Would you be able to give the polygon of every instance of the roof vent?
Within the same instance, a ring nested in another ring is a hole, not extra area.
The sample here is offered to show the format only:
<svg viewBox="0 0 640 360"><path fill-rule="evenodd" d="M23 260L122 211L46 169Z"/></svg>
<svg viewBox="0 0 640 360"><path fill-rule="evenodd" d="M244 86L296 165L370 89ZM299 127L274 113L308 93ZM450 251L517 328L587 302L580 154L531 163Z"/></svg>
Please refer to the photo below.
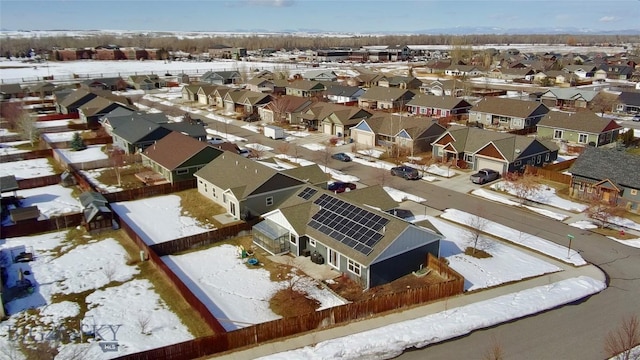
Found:
<svg viewBox="0 0 640 360"><path fill-rule="evenodd" d="M515 153L519 154L521 151L520 149L515 149Z"/></svg>
<svg viewBox="0 0 640 360"><path fill-rule="evenodd" d="M236 159L235 164L238 165L238 161Z"/></svg>

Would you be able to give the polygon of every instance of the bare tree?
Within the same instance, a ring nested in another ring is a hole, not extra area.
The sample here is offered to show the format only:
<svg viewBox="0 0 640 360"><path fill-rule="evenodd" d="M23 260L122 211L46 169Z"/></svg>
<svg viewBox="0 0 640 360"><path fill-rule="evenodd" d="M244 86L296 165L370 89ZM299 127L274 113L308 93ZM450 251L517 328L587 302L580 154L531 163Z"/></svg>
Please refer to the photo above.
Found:
<svg viewBox="0 0 640 360"><path fill-rule="evenodd" d="M471 215L471 217L467 220L466 225L469 227L465 233L465 237L471 245L473 249L472 254L476 255L475 254L478 249L478 242L487 225L488 221L484 218L477 215Z"/></svg>
<svg viewBox="0 0 640 360"><path fill-rule="evenodd" d="M286 155L288 155L291 149L291 144L287 142L281 142L283 143L279 144L276 150L281 154Z"/></svg>
<svg viewBox="0 0 640 360"><path fill-rule="evenodd" d="M149 334L148 330L149 330L150 325L152 317L151 318L151 313L147 312L145 313L139 313L136 319L136 322L138 326L138 328L142 334Z"/></svg>
<svg viewBox="0 0 640 360"><path fill-rule="evenodd" d="M533 174L524 172L526 173L521 174L513 173L509 173L505 177L505 181L508 186L513 192L513 193L519 200L521 204L524 204L536 194L540 191L541 187L542 187L538 180L537 176Z"/></svg>
<svg viewBox="0 0 640 360"><path fill-rule="evenodd" d="M632 349L640 344L640 321L636 315L632 315L622 319L620 326L607 334L604 345L607 355L618 360L636 360L640 359L640 351L633 352Z"/></svg>
<svg viewBox="0 0 640 360"><path fill-rule="evenodd" d="M321 149L316 151L316 159L317 157L319 163L324 167L322 171L326 171L327 167L332 155L331 147L327 144L323 144L324 147Z"/></svg>
<svg viewBox="0 0 640 360"><path fill-rule="evenodd" d="M273 112L273 121L276 123L287 123L286 116L287 110L290 105L290 101L288 98L280 96L281 97L274 97L270 103L266 107Z"/></svg>
<svg viewBox="0 0 640 360"><path fill-rule="evenodd" d="M110 160L117 179L118 184L116 185L121 186L121 176L122 168L125 162L124 159L124 151L118 147L113 147L109 153Z"/></svg>
<svg viewBox="0 0 640 360"><path fill-rule="evenodd" d="M7 128L11 130L16 130L19 119L27 112L22 108L21 102L3 102L0 108L0 116L4 119L7 124Z"/></svg>
<svg viewBox="0 0 640 360"><path fill-rule="evenodd" d="M584 212L591 218L598 221L600 224L600 228L604 228L608 226L614 218L623 215L625 211L625 209L616 203L612 203L604 201L594 196L590 201L588 207Z"/></svg>
<svg viewBox="0 0 640 360"><path fill-rule="evenodd" d="M381 165L375 168L375 173L377 181L380 186L384 186L387 182L391 175L389 169L385 168L385 167Z"/></svg>
<svg viewBox="0 0 640 360"><path fill-rule="evenodd" d="M106 276L109 282L113 281L116 273L116 268L113 263L108 263L110 264L105 265L102 269L103 274Z"/></svg>
<svg viewBox="0 0 640 360"><path fill-rule="evenodd" d="M614 107L618 102L618 95L602 91L600 91L592 100L589 104L589 109L595 112L600 112L602 116L607 112L612 112Z"/></svg>
<svg viewBox="0 0 640 360"><path fill-rule="evenodd" d="M32 116L26 112L22 112L17 120L16 125L17 128L20 132L23 138L24 139L29 141L31 146L33 147L38 138L39 134L39 130L36 126L37 118Z"/></svg>
<svg viewBox="0 0 640 360"><path fill-rule="evenodd" d="M504 358L504 351L501 344L493 337L491 343L489 347L485 352L482 358L484 360L503 360Z"/></svg>

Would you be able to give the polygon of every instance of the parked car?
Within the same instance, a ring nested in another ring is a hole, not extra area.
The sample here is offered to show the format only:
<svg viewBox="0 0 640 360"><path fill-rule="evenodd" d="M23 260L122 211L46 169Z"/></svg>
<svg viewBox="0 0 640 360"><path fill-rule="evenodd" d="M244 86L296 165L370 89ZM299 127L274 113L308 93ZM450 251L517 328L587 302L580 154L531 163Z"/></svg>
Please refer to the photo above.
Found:
<svg viewBox="0 0 640 360"><path fill-rule="evenodd" d="M634 116L632 120L632 121L636 122L640 122L640 114L638 114Z"/></svg>
<svg viewBox="0 0 640 360"><path fill-rule="evenodd" d="M409 166L397 166L399 167L395 167L391 168L390 172L392 176L399 176L405 178L403 179L412 180L419 179L420 177L418 170Z"/></svg>
<svg viewBox="0 0 640 360"><path fill-rule="evenodd" d="M335 182L328 184L327 190L333 191L337 193L341 193L346 191L355 190L356 188L356 184L348 182Z"/></svg>
<svg viewBox="0 0 640 360"><path fill-rule="evenodd" d="M213 137L209 139L208 138L207 143L208 143L212 145L216 145L221 144L225 142L226 142L226 140L220 137Z"/></svg>
<svg viewBox="0 0 640 360"><path fill-rule="evenodd" d="M334 159L345 162L349 162L352 160L350 156L346 154L341 152L342 153L336 153L331 156Z"/></svg>
<svg viewBox="0 0 640 360"><path fill-rule="evenodd" d="M471 181L476 184L483 184L496 180L500 178L500 173L494 170L490 169L481 169L476 173L471 175L470 178Z"/></svg>

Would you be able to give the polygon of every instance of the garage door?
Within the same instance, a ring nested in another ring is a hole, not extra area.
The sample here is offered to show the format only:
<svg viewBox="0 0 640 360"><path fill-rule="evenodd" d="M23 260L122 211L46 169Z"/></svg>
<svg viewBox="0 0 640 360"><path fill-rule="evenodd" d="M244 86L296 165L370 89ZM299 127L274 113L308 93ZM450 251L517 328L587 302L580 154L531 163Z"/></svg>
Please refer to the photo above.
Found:
<svg viewBox="0 0 640 360"><path fill-rule="evenodd" d="M476 170L482 169L485 168L492 169L499 172L501 174L505 171L504 164L505 163L489 159L477 157L476 166Z"/></svg>
<svg viewBox="0 0 640 360"><path fill-rule="evenodd" d="M355 142L368 148L374 147L374 134L359 132L361 131L353 131L352 129L352 135L354 136L354 140Z"/></svg>
<svg viewBox="0 0 640 360"><path fill-rule="evenodd" d="M329 124L325 123L324 125L323 123L323 133L326 134L333 135L332 130L333 126L332 125L334 124Z"/></svg>

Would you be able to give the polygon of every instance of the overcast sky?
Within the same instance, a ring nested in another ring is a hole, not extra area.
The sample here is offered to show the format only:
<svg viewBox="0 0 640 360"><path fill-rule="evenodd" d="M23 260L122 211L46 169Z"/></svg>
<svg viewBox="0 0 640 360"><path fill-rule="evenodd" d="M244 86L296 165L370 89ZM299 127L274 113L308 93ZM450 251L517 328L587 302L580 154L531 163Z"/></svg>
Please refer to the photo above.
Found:
<svg viewBox="0 0 640 360"><path fill-rule="evenodd" d="M413 32L425 30L460 27L493 27L513 29L542 28L575 28L605 31L632 29L640 29L640 0L513 0L491 1L487 0L447 1L425 0L420 1L400 0L237 0L54 0L41 1L20 0L0 0L0 27L4 30L52 30L56 29L83 30L225 31L256 30L278 31L307 29L341 32Z"/></svg>

